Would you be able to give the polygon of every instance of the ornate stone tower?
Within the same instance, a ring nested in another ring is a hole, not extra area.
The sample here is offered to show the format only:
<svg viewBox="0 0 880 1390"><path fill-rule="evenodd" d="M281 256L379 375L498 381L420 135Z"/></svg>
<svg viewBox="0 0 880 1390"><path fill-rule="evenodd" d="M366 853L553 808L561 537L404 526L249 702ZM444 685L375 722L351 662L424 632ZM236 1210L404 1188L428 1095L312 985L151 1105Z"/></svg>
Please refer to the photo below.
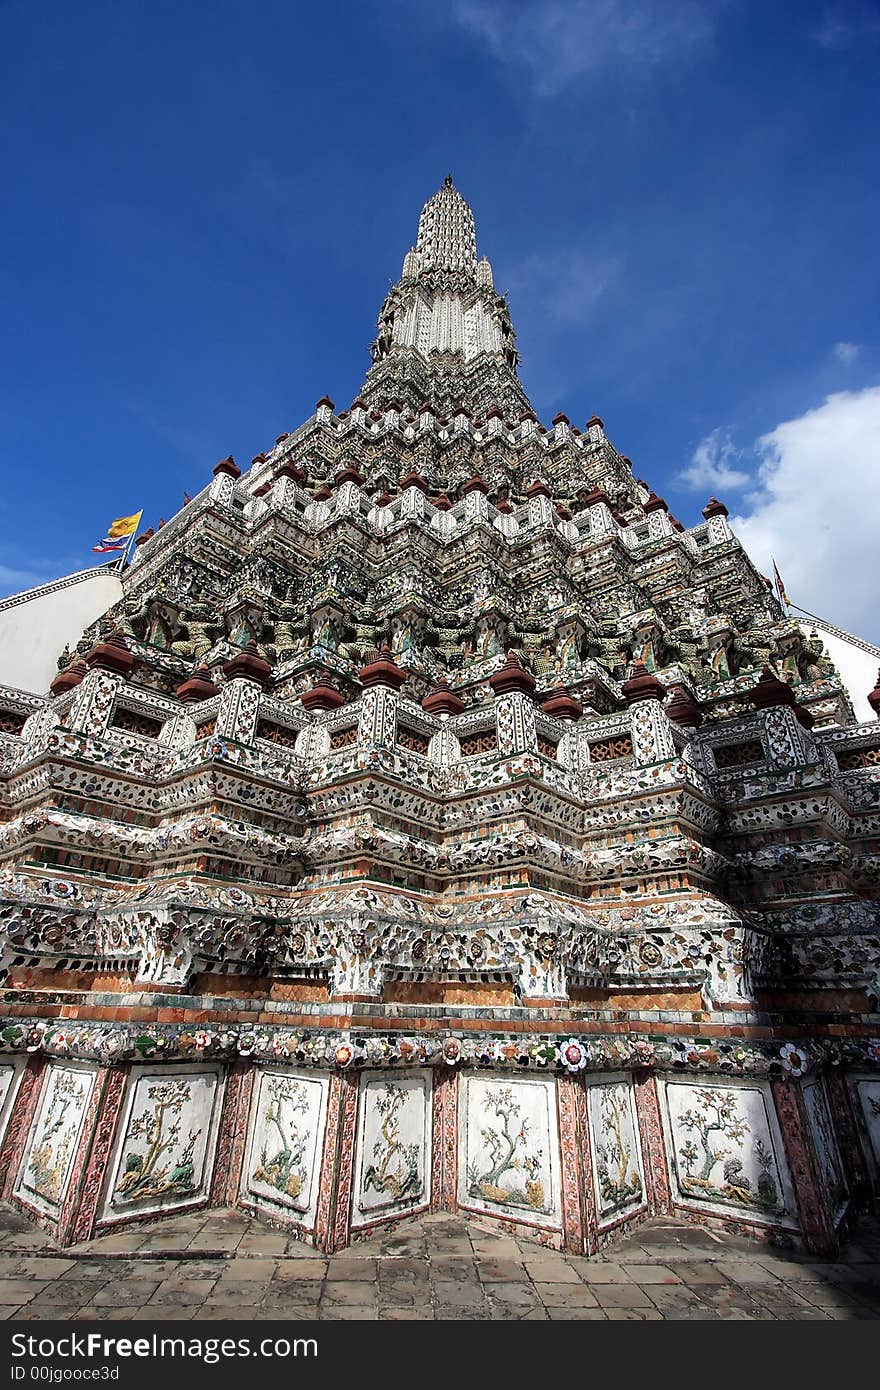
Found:
<svg viewBox="0 0 880 1390"><path fill-rule="evenodd" d="M426 1207L473 1211L574 1250L588 1251L646 1213L673 1210L834 1250L841 1222L875 1191L880 1115L878 872L880 724L856 724L846 692L821 646L787 618L730 530L725 506L710 498L700 525L686 529L608 440L601 419L540 425L520 382L511 316L477 250L473 214L449 178L423 208L416 243L383 307L363 391L346 411L323 397L312 416L241 470L231 457L169 523L140 536L119 600L63 658L49 693L0 689L0 915L3 979L0 1071L3 1192L67 1242L156 1211L241 1202L327 1249Z"/></svg>

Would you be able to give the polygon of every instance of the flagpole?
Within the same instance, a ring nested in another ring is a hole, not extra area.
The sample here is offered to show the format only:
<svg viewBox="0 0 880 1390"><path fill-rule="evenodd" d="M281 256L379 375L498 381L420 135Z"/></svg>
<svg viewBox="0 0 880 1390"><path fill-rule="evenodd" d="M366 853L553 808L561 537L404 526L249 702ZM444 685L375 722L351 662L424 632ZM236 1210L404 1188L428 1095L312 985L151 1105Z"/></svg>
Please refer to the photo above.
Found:
<svg viewBox="0 0 880 1390"><path fill-rule="evenodd" d="M138 520L128 539L127 543L119 562L117 572L121 577L130 552L133 546L137 530L143 515L143 508L138 514Z"/></svg>

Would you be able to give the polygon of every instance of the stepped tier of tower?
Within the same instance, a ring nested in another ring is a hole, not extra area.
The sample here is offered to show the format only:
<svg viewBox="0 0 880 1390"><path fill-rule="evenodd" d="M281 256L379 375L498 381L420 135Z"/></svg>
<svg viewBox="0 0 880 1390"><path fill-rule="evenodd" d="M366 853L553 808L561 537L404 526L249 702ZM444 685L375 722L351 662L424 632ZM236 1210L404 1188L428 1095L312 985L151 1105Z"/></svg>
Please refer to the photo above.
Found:
<svg viewBox="0 0 880 1390"><path fill-rule="evenodd" d="M712 498L699 525L685 528L612 445L596 416L579 432L562 414L544 428L527 404L487 262L478 262L471 211L449 183L427 205L362 396L339 413L330 400L243 471L228 457L173 520L139 537L120 600L62 655L50 692L0 691L0 1051L0 1189L64 1240L193 1203L242 1201L328 1249L427 1205L476 1211L582 1252L648 1211L670 1210L780 1232L832 1253L845 1214L872 1196L880 1147L880 723L860 724L819 639L785 616ZM159 1106L173 1109L182 1138L162 1167L145 1142Z"/></svg>

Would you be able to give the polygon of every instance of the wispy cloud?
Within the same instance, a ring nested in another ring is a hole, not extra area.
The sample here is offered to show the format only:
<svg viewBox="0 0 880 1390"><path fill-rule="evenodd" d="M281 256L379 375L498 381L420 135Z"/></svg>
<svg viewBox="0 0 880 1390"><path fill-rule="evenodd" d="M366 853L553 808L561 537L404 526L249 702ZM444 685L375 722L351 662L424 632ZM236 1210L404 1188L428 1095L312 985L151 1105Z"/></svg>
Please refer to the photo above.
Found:
<svg viewBox="0 0 880 1390"><path fill-rule="evenodd" d="M525 69L541 95L554 95L574 79L618 67L645 70L688 60L709 47L720 15L728 0L452 0L452 18L482 43L498 61Z"/></svg>
<svg viewBox="0 0 880 1390"><path fill-rule="evenodd" d="M859 345L851 342L841 341L835 344L832 351L834 356L843 364L848 365L852 363L859 357L860 351Z"/></svg>
<svg viewBox="0 0 880 1390"><path fill-rule="evenodd" d="M593 257L577 249L567 249L548 254L531 254L508 271L505 282L517 306L538 306L542 319L560 327L582 327L591 321L599 304L620 281L623 271L623 261L616 257Z"/></svg>
<svg viewBox="0 0 880 1390"><path fill-rule="evenodd" d="M741 489L752 480L751 473L736 465L744 458L744 452L735 446L729 432L719 428L713 431L697 444L690 465L679 473L678 481L685 486L697 490L719 491Z"/></svg>
<svg viewBox="0 0 880 1390"><path fill-rule="evenodd" d="M824 10L821 22L812 32L813 39L824 48L831 50L843 50L860 43L867 43L880 40L880 11L874 3L860 3L856 0L845 0L845 3L829 5Z"/></svg>

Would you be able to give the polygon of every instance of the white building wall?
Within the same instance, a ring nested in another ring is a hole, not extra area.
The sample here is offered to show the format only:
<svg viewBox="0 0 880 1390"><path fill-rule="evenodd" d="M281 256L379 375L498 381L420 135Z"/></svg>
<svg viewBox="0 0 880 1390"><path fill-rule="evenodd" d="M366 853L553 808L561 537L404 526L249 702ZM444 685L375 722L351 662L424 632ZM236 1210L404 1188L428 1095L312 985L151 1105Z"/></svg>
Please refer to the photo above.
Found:
<svg viewBox="0 0 880 1390"><path fill-rule="evenodd" d="M86 627L106 612L123 595L119 577L102 568L66 577L0 601L0 684L38 693L45 693L51 681L58 672L57 660L66 645L74 648Z"/></svg>

